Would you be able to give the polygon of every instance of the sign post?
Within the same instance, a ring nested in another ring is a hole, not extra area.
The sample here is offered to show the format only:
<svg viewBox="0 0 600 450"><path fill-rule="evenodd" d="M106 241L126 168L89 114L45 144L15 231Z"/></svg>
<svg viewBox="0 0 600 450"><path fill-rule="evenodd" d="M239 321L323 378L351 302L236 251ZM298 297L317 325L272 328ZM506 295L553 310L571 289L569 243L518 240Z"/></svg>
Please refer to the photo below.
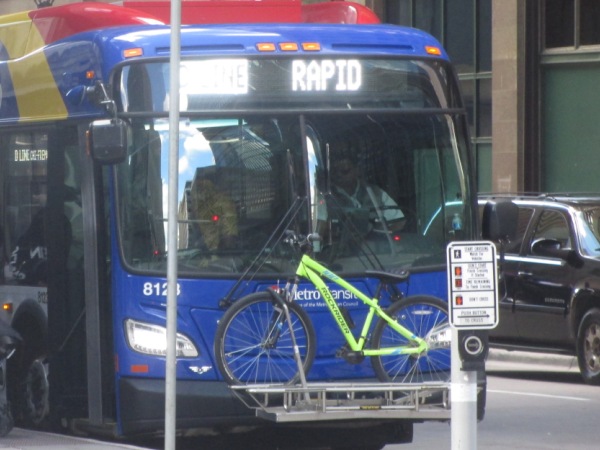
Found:
<svg viewBox="0 0 600 450"><path fill-rule="evenodd" d="M476 424L477 420L477 371L484 371L487 352L487 341L480 331L495 328L499 320L496 249L493 243L485 241L457 241L449 244L447 249L449 320L452 327L451 408L451 420L452 450L476 450L477 446Z"/></svg>
<svg viewBox="0 0 600 450"><path fill-rule="evenodd" d="M177 220L178 207L179 157L179 112L180 108L179 95L172 95L180 91L181 15L181 0L172 0L171 5L171 50L169 70L170 76L169 118L169 175L168 206L167 285L167 307L166 316L167 337L165 395L165 426L164 450L175 450L176 444L176 380L177 348L176 344L177 334L177 281L178 277L177 248L178 229Z"/></svg>

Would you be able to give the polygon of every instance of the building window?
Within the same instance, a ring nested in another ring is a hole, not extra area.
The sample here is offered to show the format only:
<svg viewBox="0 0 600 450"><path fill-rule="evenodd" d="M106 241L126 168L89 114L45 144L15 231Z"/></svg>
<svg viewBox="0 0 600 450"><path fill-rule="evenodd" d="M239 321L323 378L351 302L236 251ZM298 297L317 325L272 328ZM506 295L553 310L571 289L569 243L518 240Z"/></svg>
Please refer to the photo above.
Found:
<svg viewBox="0 0 600 450"><path fill-rule="evenodd" d="M491 35L492 31L491 16L491 0L382 0L383 4L382 22L418 28L431 34L438 39L447 51L460 79L461 88L468 114L469 124L475 154L479 180L488 180L490 175L491 135L491 68ZM489 191L489 186L482 186L480 181L480 189Z"/></svg>
<svg viewBox="0 0 600 450"><path fill-rule="evenodd" d="M581 46L600 44L600 2L597 0L544 0L544 24L545 22L544 43L546 49L566 47L577 48Z"/></svg>

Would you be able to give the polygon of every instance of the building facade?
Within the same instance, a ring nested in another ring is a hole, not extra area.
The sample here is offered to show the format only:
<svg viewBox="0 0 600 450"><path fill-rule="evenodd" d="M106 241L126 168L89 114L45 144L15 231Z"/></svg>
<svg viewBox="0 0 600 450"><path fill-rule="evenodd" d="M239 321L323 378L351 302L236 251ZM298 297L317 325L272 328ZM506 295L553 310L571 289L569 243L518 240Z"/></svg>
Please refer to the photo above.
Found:
<svg viewBox="0 0 600 450"><path fill-rule="evenodd" d="M469 112L471 137L475 154L479 189L488 191L492 189L492 87L492 0L372 0L370 5L384 22L415 27L427 31L439 39L449 54L458 72L463 95Z"/></svg>
<svg viewBox="0 0 600 450"><path fill-rule="evenodd" d="M490 192L577 191L600 192L595 150L600 150L600 127L596 123L600 113L600 92L596 78L600 78L600 2L596 0L358 0L375 10L383 22L417 27L429 32L439 39L450 55L457 69L470 117L470 127L480 190ZM0 14L36 8L38 3L52 0L0 0ZM73 2L69 0L54 0L55 5Z"/></svg>
<svg viewBox="0 0 600 450"><path fill-rule="evenodd" d="M600 111L600 93L596 86L600 71L600 2L593 0L372 0L375 8L384 21L423 28L437 37L447 49L458 70L464 95L471 115L471 132L475 150L479 189L483 191L524 192L582 191L600 192L597 174L598 158L595 151L600 149L600 128L596 124Z"/></svg>

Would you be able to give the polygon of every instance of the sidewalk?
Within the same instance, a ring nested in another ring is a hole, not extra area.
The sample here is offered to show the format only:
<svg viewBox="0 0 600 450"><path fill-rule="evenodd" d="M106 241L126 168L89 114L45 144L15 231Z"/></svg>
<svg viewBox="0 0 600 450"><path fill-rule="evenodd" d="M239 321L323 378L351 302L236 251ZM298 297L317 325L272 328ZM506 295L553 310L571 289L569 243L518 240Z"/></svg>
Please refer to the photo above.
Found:
<svg viewBox="0 0 600 450"><path fill-rule="evenodd" d="M6 437L0 439L0 449L19 450L64 450L68 449L79 450L144 450L143 448L130 445L69 436L22 429L18 428L14 428Z"/></svg>

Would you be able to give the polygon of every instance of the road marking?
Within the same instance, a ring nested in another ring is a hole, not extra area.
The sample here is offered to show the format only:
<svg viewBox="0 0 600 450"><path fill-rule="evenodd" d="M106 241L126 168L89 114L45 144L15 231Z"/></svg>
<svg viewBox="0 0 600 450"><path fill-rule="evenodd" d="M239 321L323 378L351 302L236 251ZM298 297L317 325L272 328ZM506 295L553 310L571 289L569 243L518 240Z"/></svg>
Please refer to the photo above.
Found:
<svg viewBox="0 0 600 450"><path fill-rule="evenodd" d="M529 393L512 391L496 390L487 389L487 393L497 393L513 395L517 395L539 397L543 397L548 398L569 400L578 401L582 401L587 402L592 400L586 398L567 396L552 395L548 394Z"/></svg>

